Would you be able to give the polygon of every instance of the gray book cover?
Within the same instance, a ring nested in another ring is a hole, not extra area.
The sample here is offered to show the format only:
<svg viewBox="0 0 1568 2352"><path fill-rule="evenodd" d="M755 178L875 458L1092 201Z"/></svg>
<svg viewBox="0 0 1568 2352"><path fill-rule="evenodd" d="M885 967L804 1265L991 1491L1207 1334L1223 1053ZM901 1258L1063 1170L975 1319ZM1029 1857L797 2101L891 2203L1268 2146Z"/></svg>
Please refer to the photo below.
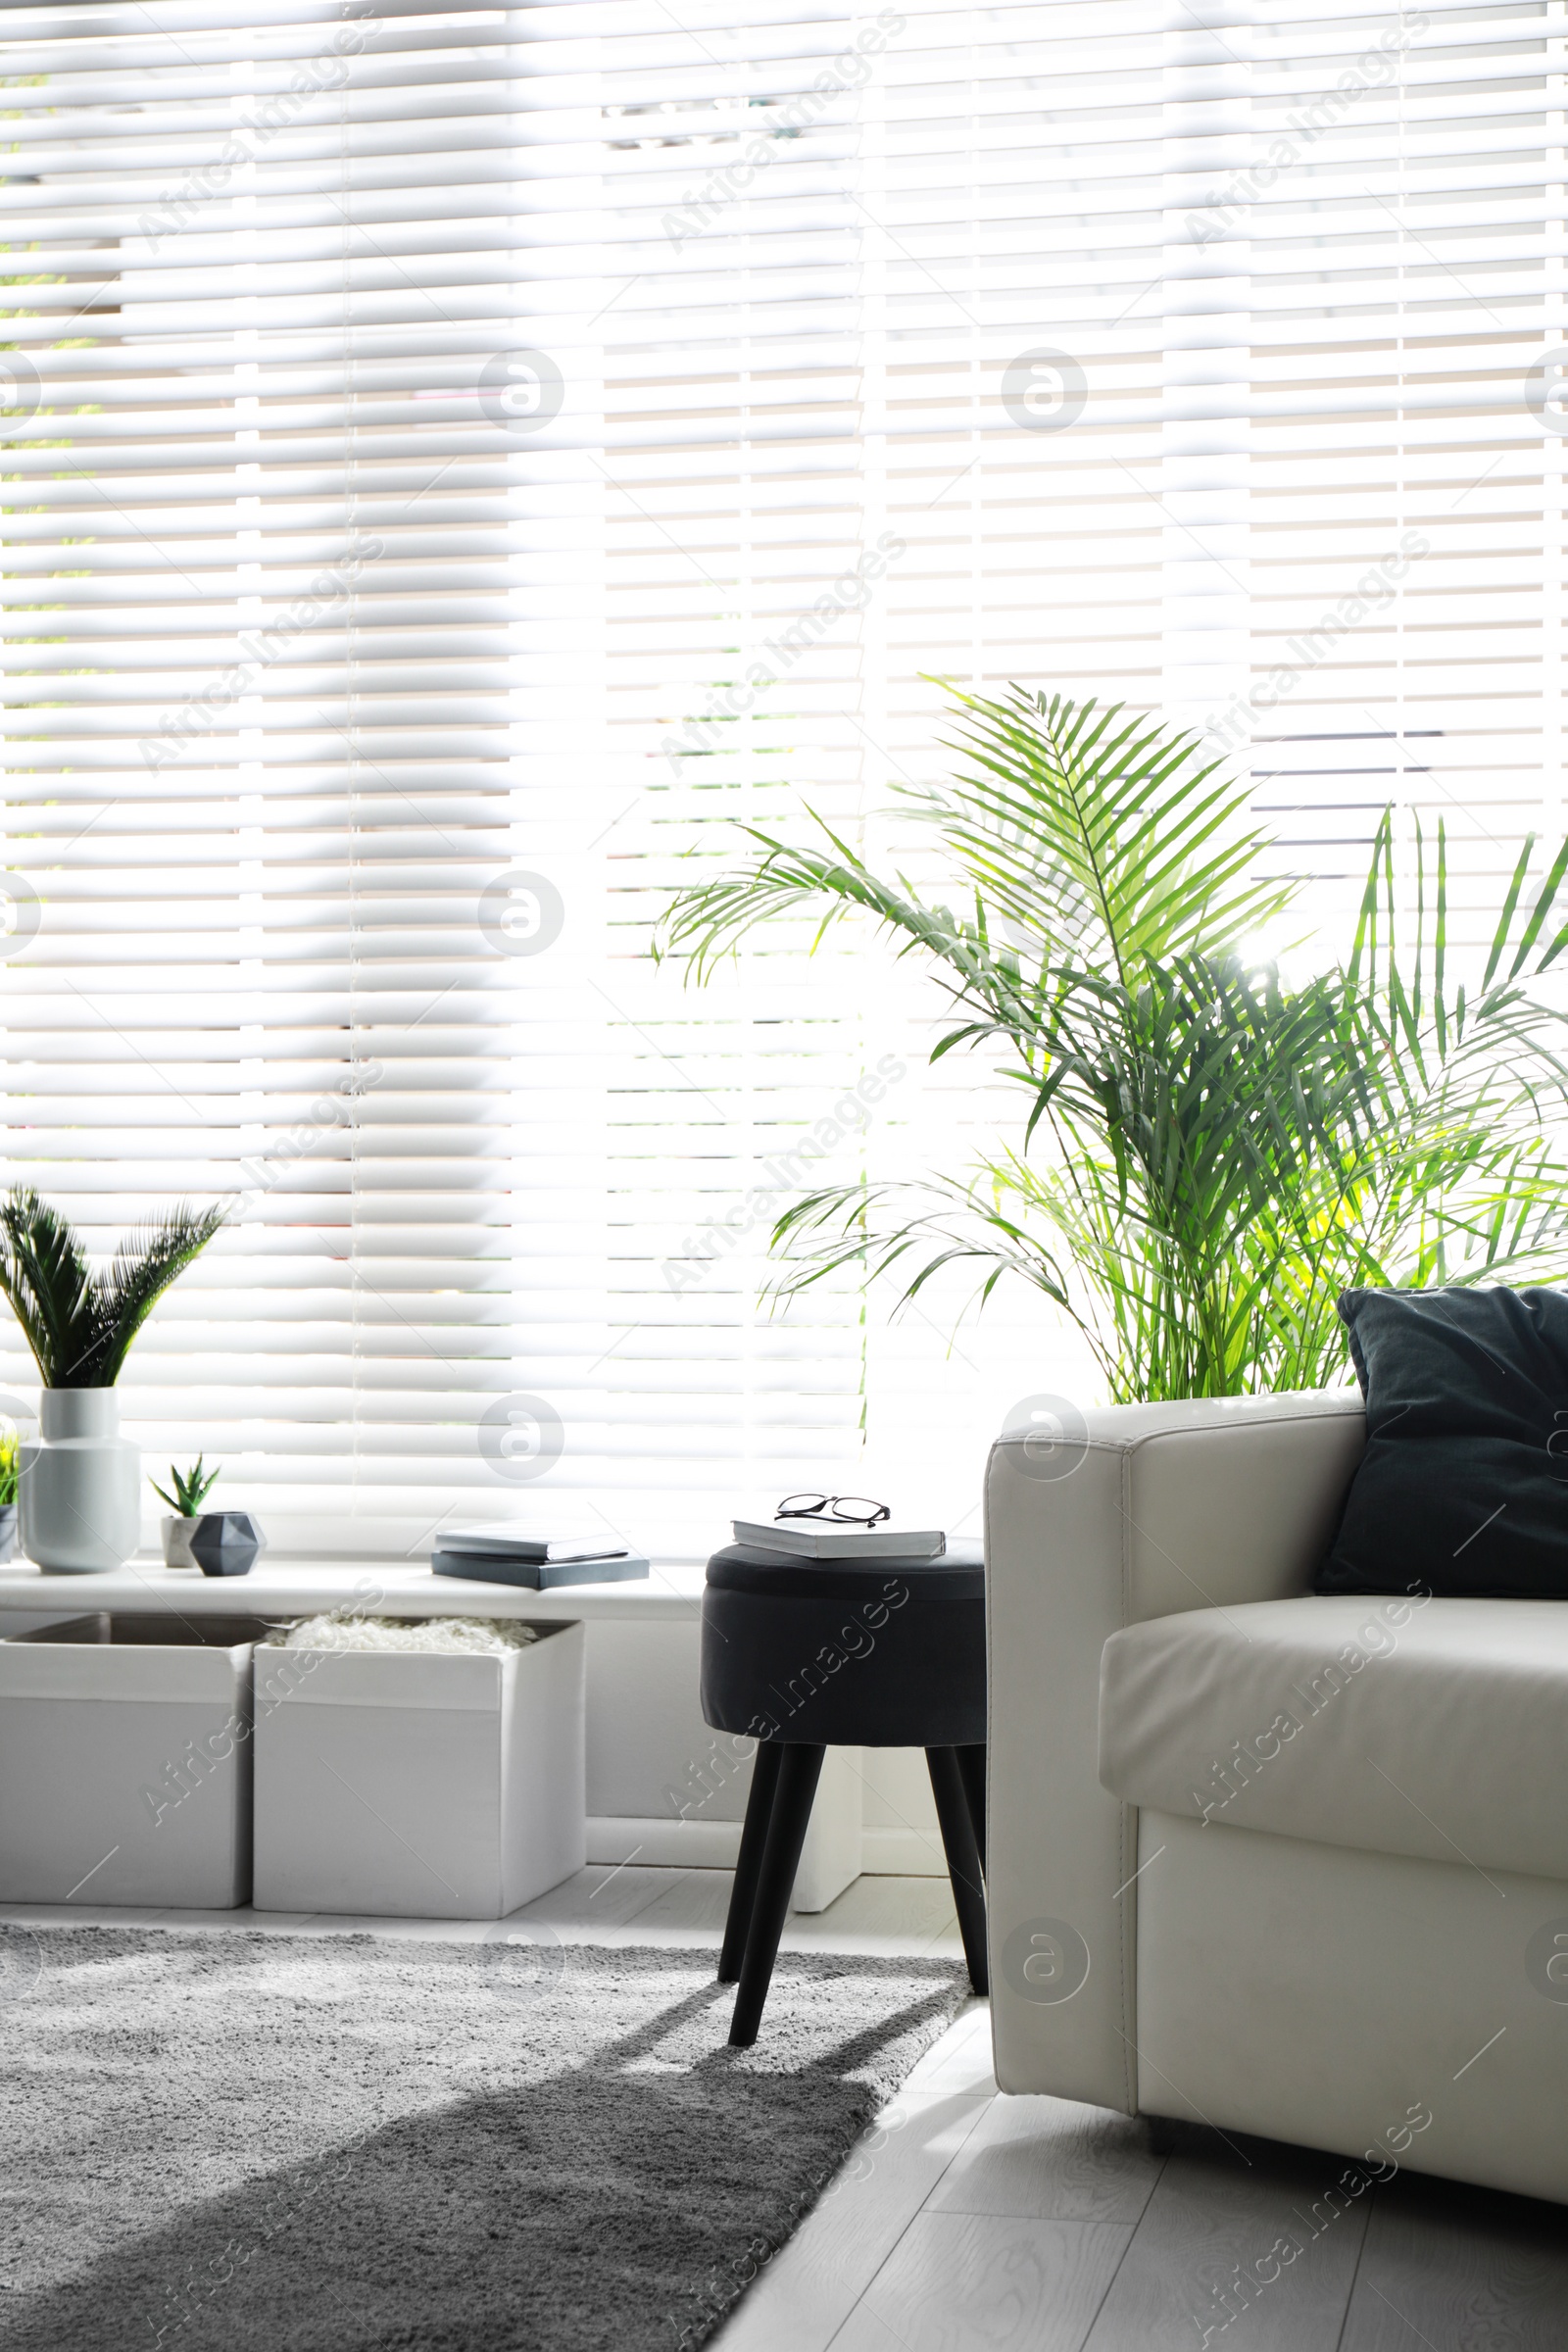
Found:
<svg viewBox="0 0 1568 2352"><path fill-rule="evenodd" d="M596 1559L553 1562L463 1553L440 1548L432 1553L431 1568L436 1575L543 1591L568 1586L646 1579L651 1571L648 1557L628 1554Z"/></svg>

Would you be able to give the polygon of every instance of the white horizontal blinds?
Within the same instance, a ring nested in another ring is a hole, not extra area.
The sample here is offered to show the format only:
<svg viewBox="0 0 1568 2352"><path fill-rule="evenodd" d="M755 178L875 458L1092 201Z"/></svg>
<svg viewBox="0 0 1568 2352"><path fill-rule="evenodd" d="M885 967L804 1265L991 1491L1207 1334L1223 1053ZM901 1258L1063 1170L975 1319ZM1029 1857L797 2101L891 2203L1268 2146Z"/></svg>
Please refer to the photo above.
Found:
<svg viewBox="0 0 1568 2352"><path fill-rule="evenodd" d="M1093 12L1035 8L781 13L758 23L715 9L654 27L641 10L592 11L607 88L645 90L647 113L621 115L612 219L620 236L602 320L612 585L609 666L614 733L645 765L643 794L613 836L617 904L639 928L696 858L734 857L733 818L802 830L806 804L888 861L929 867L916 826L872 822L892 784L933 774L935 693L922 668L972 680L1040 669L1040 586L1049 579L1078 673L1103 671L1131 575L1155 612L1142 660L1157 667L1157 575L1146 544L1103 554L1100 524L1149 501L1097 421L1068 455L1064 436L1035 427L1080 400L1082 362L1060 353L1063 284L1075 345L1157 383L1157 337L1117 318L1158 271L1114 256L1119 291L1086 256L1085 208L1073 176L1112 133L1131 81L1157 103L1158 77L1096 32ZM667 977L617 964L637 1090L620 1111L629 1237L618 1363L649 1363L664 1393L678 1473L690 1481L696 1405L730 1478L809 1457L825 1478L856 1432L863 1348L873 1460L891 1460L955 1522L972 1499L985 1433L1025 1379L996 1346L947 1358L947 1301L885 1334L847 1281L808 1294L782 1325L760 1324L751 1306L772 1212L800 1190L872 1173L964 1166L974 1139L993 1127L974 1065L922 1081L932 1001L879 950L833 942L808 960L811 923L775 927L747 945L738 972L694 1005ZM1088 104L1081 155L1042 147L1042 109L1070 110L1064 73ZM1039 544L1054 500L1072 543L1072 577ZM1157 461L1157 402L1147 403L1142 448Z"/></svg>
<svg viewBox="0 0 1568 2352"><path fill-rule="evenodd" d="M668 815L681 847L709 813L789 802L803 776L826 806L839 779L858 822L886 780L940 774L926 671L1122 694L1196 725L1255 775L1259 807L1284 832L1284 861L1326 879L1316 904L1338 925L1387 798L1448 813L1459 895L1495 906L1497 873L1556 790L1555 654L1542 650L1558 624L1559 455L1529 407L1524 371L1558 332L1549 295L1560 269L1561 187L1543 137L1561 125L1546 18L1513 9L1295 10L1264 5L1196 13L1187 7L906 9L865 85L846 178L851 214L822 248L859 263L856 481L901 545L870 604L871 657L839 741L798 730L770 774L752 718L692 752ZM872 1323L868 1414L874 1435L895 1398L924 1434L953 1429L955 1400L985 1396L997 1353L988 1337L970 1373L933 1361L917 1326L886 1342ZM957 1164L993 1107L956 1059L871 1135L872 1168ZM796 499L839 446L825 337L784 368L806 453L779 452L779 426L754 391L736 462L796 466ZM696 257L737 308L766 200L753 182L637 290L689 337L680 271ZM777 933L748 957L752 983L782 1007L800 976ZM867 837L919 866L918 836L898 824ZM873 1021L896 1027L903 990L873 1000ZM741 1176L720 1158L719 1191Z"/></svg>
<svg viewBox="0 0 1568 2352"><path fill-rule="evenodd" d="M1174 721L1194 727L1246 693L1251 601L1250 514L1251 285L1249 243L1243 234L1207 235L1217 217L1204 197L1249 163L1253 112L1253 28L1223 10L1219 23L1200 23L1190 9L1168 8L1161 42L1161 212L1162 417L1157 491L1160 516L1161 620L1160 709Z"/></svg>
<svg viewBox="0 0 1568 2352"><path fill-rule="evenodd" d="M828 811L843 813L867 571L855 394L857 265L834 246L856 218L843 180L865 56L845 18L690 38L658 10L319 10L176 7L8 19L7 77L27 90L33 173L21 223L51 259L103 239L92 339L72 351L32 287L15 319L71 432L67 476L24 422L10 447L38 503L31 586L10 608L13 861L35 874L45 923L13 969L11 1170L34 1174L105 1242L143 1203L242 1185L237 1223L140 1344L125 1394L150 1447L217 1452L290 1542L357 1540L414 1542L452 1500L571 1512L588 1493L626 1534L667 1544L748 1485L853 1458L861 1415L861 1309L843 1295L773 1325L755 1306L766 1224L817 1161L775 1156L808 1134L831 1173L854 1174L871 1090L858 1005L814 972L737 1015L641 968L660 880L640 801L676 788L675 735L715 706L718 749L756 639L782 640L813 598L829 606L776 650L778 684L739 761L745 779L829 755ZM683 255L662 211L710 202L712 155L755 154L754 114L795 144L755 255L696 270L678 306L657 272ZM70 1119L40 1133L17 1074L71 1059ZM62 783L87 831L29 834ZM786 377L808 355L818 385L807 433ZM343 573L323 612L294 610L328 565Z"/></svg>
<svg viewBox="0 0 1568 2352"><path fill-rule="evenodd" d="M1032 1316L946 1347L947 1297L889 1335L846 1283L770 1321L755 1304L775 1207L812 1184L962 1165L1009 1113L961 1055L922 1072L933 1002L865 942L772 927L705 994L644 957L665 887L733 853L732 817L801 829L806 802L883 860L930 876L918 825L877 817L892 783L941 776L939 677L1118 695L1196 722L1252 771L1297 862L1343 877L1389 793L1453 809L1475 890L1555 793L1561 704L1561 438L1530 404L1526 370L1563 336L1561 5L1392 10L1055 0L988 9L571 0L528 10L164 0L4 18L16 162L4 193L17 270L9 334L38 369L40 408L6 433L8 858L39 892L41 924L7 975L10 1157L108 1232L140 1204L252 1176L245 1215L138 1348L129 1388L149 1436L198 1435L286 1511L349 1492L362 1530L417 1531L462 1494L553 1512L594 1496L639 1539L700 1541L737 1489L854 1474L864 1418L874 1459L968 1489L999 1410L1069 1361ZM525 1398L508 1444L562 1451L538 1481L487 1463L478 1424ZM320 611L275 634L318 577Z"/></svg>
<svg viewBox="0 0 1568 2352"><path fill-rule="evenodd" d="M36 895L36 936L10 961L5 1002L8 1165L81 1218L95 1246L170 1199L240 1191L233 1226L162 1309L130 1359L125 1407L156 1460L202 1446L285 1539L315 1540L353 1501L363 1533L426 1525L448 1486L494 1492L475 1435L483 1408L514 1389L514 1332L550 1287L520 1174L535 1122L518 1114L515 1067L550 1077L561 1006L479 922L483 887L514 864L534 765L515 701L524 652L524 520L553 497L548 456L526 468L477 390L485 364L511 344L515 96L502 12L181 5L12 12L5 20L8 323L18 386L4 446L8 861ZM4 1385L26 1392L31 1367L10 1347Z"/></svg>
<svg viewBox="0 0 1568 2352"><path fill-rule="evenodd" d="M1562 830L1563 418L1550 400L1564 334L1564 13L1557 0L1528 8L1435 3L1417 10L1255 12L1250 152L1205 216L1221 241L1248 238L1251 278L1250 706L1216 730L1234 742L1242 715L1251 724L1260 802L1296 836L1298 858L1324 878L1323 906L1344 903L1362 871L1374 816L1391 797L1446 819L1466 928L1490 927L1523 833Z"/></svg>
<svg viewBox="0 0 1568 2352"><path fill-rule="evenodd" d="M883 166L870 207L883 275L881 380L867 417L881 432L890 520L908 550L890 574L882 615L891 658L880 757L867 760L867 784L937 781L946 771L939 698L921 672L995 693L1011 677L1073 693L1127 694L1157 703L1163 639L1158 485L1161 457L1160 10L1132 8L911 9L885 67ZM874 1453L971 1536L979 1518L961 1515L987 1442L1009 1405L1027 1393L1080 1388L1084 1370L1028 1298L1000 1297L947 1346L954 1315L975 1277L968 1268L942 1282L891 1331L872 1318L869 1421ZM961 1174L973 1152L1021 1132L1015 1095L983 1083L985 1060L957 1054L909 1091L909 1140L884 1127L872 1139L875 1172L897 1176L932 1167ZM906 820L871 831L881 858L934 880L917 826ZM913 1070L933 1033L907 1023L901 1042Z"/></svg>
<svg viewBox="0 0 1568 2352"><path fill-rule="evenodd" d="M558 24L597 27L605 126L603 314L598 322L606 406L610 739L617 773L610 850L614 934L632 953L613 957L612 1129L617 1333L611 1364L628 1450L666 1524L718 1526L738 1491L776 1494L808 1480L851 1481L862 1417L864 1312L846 1285L808 1297L784 1322L757 1311L772 1218L802 1189L854 1177L864 1163L863 1131L895 1103L906 1068L866 1001L866 965L855 956L805 960L801 927L765 944L704 997L633 959L689 850L736 852L719 819L797 822L803 790L830 822L854 822L866 773L866 732L885 666L874 608L892 545L864 417L869 282L861 185L867 92L890 35L874 15L829 6L786 11L599 9L559 12Z"/></svg>
<svg viewBox="0 0 1568 2352"><path fill-rule="evenodd" d="M810 1298L785 1323L758 1314L767 1231L782 1203L813 1180L853 1177L860 1163L859 1130L888 1090L857 987L847 993L843 967L776 952L704 997L635 959L703 816L793 813L801 782L841 821L858 790L867 583L887 566L876 547L860 435L860 237L855 197L859 92L886 34L843 9L781 11L760 22L734 10L591 9L555 12L564 73L575 39L593 31L599 74L597 360L603 370L609 604L607 746L614 781L606 845L616 948L599 984L608 1047L614 1341L601 1376L620 1457L613 1472L646 1492L645 1522L673 1531L717 1527L739 1492L777 1493L854 1461L861 1413L861 1310L845 1291ZM542 343L555 334L556 288L540 288ZM563 151L556 169L580 173L582 153ZM576 182L544 200L568 209Z"/></svg>
<svg viewBox="0 0 1568 2352"><path fill-rule="evenodd" d="M902 564L888 596L895 643L906 595L927 667L973 670L1124 693L1206 730L1213 748L1253 763L1260 806L1287 833L1287 860L1329 878L1321 910L1341 909L1385 799L1411 799L1463 837L1461 889L1488 906L1524 830L1559 819L1562 419L1532 370L1562 338L1562 31L1557 7L1306 8L1260 3L1222 10L1030 8L988 19L966 61L956 43L939 101L918 109L943 16L919 16L889 54L887 107L919 126L887 218L906 285L937 279L967 304L975 381L970 566L946 561L952 618ZM1066 431L1020 432L1005 403L1006 367L1028 335L1081 368L1083 411ZM928 706L912 694L901 756L915 766L930 759ZM961 346L962 320L927 326L926 378Z"/></svg>

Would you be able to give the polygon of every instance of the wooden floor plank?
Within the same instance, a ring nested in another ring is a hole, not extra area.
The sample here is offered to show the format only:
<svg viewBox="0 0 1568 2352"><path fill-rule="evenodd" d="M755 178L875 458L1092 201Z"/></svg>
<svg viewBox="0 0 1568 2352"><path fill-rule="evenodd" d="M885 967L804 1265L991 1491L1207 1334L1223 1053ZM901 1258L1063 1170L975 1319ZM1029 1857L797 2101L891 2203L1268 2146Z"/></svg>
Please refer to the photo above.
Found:
<svg viewBox="0 0 1568 2352"><path fill-rule="evenodd" d="M796 2234L760 2275L721 2334L722 2352L825 2352L955 2157L987 2103L985 2093L925 2093L906 2089L853 2152L843 2171Z"/></svg>
<svg viewBox="0 0 1568 2352"><path fill-rule="evenodd" d="M109 1926L149 1926L162 1923L166 1916L165 1908L156 1906L120 1906L77 1904L42 1904L7 1903L0 1906L0 1925L35 1927L45 1925ZM231 1918L233 1914L209 1914L207 1918Z"/></svg>
<svg viewBox="0 0 1568 2352"><path fill-rule="evenodd" d="M1568 2215L1559 2207L1406 2174L1378 2191L1340 2352L1419 2352L1423 2343L1450 2352L1560 2352L1568 2342Z"/></svg>
<svg viewBox="0 0 1568 2352"><path fill-rule="evenodd" d="M546 1925L564 1936L592 1937L601 1930L623 1928L643 1910L675 1887L684 1891L692 1873L626 1862L618 1865L591 1865L511 1915L514 1921Z"/></svg>
<svg viewBox="0 0 1568 2352"><path fill-rule="evenodd" d="M676 1936L688 1942L717 1948L722 1936L732 1879L730 1872L695 1868L656 1874L663 1881L628 1918L626 1924L640 1936L646 1933Z"/></svg>
<svg viewBox="0 0 1568 2352"><path fill-rule="evenodd" d="M984 2092L989 2098L996 2095L989 2002L971 1994L954 2026L922 2059L917 2074L920 2087L934 2090Z"/></svg>
<svg viewBox="0 0 1568 2352"><path fill-rule="evenodd" d="M1140 2220L1163 2166L1151 2150L1147 2127L1137 2119L1051 2096L1008 2096L992 2104L931 2199L934 2210L1132 2226Z"/></svg>
<svg viewBox="0 0 1568 2352"><path fill-rule="evenodd" d="M1177 2152L1165 2162L1084 2352L1200 2352L1203 2345L1229 2352L1336 2352L1367 2222L1370 2190L1348 2200L1334 2194L1346 2167L1334 2157L1249 2140L1235 2152L1216 2134L1183 2133Z"/></svg>
<svg viewBox="0 0 1568 2352"><path fill-rule="evenodd" d="M916 2216L833 2341L832 2352L884 2352L901 2344L909 2352L954 2352L958 2345L984 2346L984 2352L1078 2352L1131 2237L1130 2229L1111 2225L925 2210Z"/></svg>
<svg viewBox="0 0 1568 2352"><path fill-rule="evenodd" d="M962 1947L949 1883L917 1877L894 1878L861 1876L821 1914L791 1913L784 1934L788 1949L838 1949L865 1955L961 1957Z"/></svg>

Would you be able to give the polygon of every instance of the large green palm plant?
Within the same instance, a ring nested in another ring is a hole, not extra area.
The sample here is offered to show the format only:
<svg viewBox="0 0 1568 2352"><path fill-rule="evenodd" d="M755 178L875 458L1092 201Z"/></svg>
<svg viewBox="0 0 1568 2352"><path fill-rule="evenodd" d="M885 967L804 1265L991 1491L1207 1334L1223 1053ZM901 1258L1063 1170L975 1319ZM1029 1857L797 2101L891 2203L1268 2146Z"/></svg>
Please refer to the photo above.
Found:
<svg viewBox="0 0 1568 2352"><path fill-rule="evenodd" d="M823 929L855 908L870 914L903 955L917 955L948 991L954 1014L932 1056L984 1044L1022 1092L1018 1136L973 1169L879 1186L838 1186L794 1203L774 1229L788 1294L852 1264L899 1276L906 1299L956 1260L973 1266L982 1300L1008 1275L1030 1282L1082 1325L1116 1399L1219 1396L1322 1383L1342 1371L1345 1351L1334 1301L1347 1285L1559 1276L1566 1258L1560 1123L1568 1093L1560 1021L1534 986L1568 942L1551 918L1568 862L1568 845L1538 881L1528 843L1499 910L1485 966L1468 984L1451 969L1445 834L1400 856L1392 810L1380 827L1355 937L1343 959L1299 986L1246 958L1246 945L1285 912L1293 887L1251 879L1267 840L1245 822L1245 796L1199 760L1194 739L1124 710L1011 689L1002 700L957 695L956 775L945 791L906 796L962 892L961 912L873 869L825 825L804 846L753 825L748 863L679 894L660 943L702 978L763 918L810 910Z"/></svg>

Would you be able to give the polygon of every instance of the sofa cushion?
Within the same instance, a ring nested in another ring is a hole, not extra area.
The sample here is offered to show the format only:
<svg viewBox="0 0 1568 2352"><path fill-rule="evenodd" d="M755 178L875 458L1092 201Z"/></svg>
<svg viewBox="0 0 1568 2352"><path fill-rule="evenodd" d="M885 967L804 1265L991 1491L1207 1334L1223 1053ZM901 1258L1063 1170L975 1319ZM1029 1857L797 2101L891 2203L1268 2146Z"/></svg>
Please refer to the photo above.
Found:
<svg viewBox="0 0 1568 2352"><path fill-rule="evenodd" d="M1367 1408L1367 1447L1347 1495L1341 1526L1314 1583L1318 1592L1394 1593L1421 1587L1439 1594L1568 1598L1568 1294L1554 1290L1459 1289L1417 1292L1351 1290L1339 1301Z"/></svg>
<svg viewBox="0 0 1568 2352"><path fill-rule="evenodd" d="M1548 1601L1305 1596L1155 1618L1114 1634L1102 1648L1100 1725L1101 1782L1125 1801L1182 1816L1334 1844L1568 1880L1568 1608Z"/></svg>

